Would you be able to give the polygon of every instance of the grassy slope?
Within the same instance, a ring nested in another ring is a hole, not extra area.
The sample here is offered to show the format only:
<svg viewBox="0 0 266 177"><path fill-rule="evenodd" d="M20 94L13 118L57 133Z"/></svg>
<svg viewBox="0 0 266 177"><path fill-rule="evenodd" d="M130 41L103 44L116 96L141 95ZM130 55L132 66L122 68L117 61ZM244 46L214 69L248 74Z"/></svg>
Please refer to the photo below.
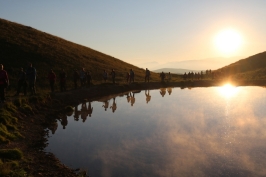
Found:
<svg viewBox="0 0 266 177"><path fill-rule="evenodd" d="M4 65L5 69L12 75L13 71L18 71L20 67L27 68L27 62L31 62L38 72L38 80L40 81L46 80L49 69L53 68L58 75L61 69L65 69L70 79L72 78L74 68L80 70L81 66L92 72L94 80L101 80L101 73L105 68L109 73L114 68L117 73L118 80L124 81L126 72L131 68L135 71L136 81L143 81L145 71L141 68L136 67L113 57L94 50L84 46L79 45L63 39L32 28L30 27L11 22L0 18L0 51L1 61ZM154 73L154 80L160 79L158 75Z"/></svg>
<svg viewBox="0 0 266 177"><path fill-rule="evenodd" d="M266 52L261 52L263 53L260 53L238 61L229 65L215 71L222 72L224 75L231 76L236 79L266 79Z"/></svg>

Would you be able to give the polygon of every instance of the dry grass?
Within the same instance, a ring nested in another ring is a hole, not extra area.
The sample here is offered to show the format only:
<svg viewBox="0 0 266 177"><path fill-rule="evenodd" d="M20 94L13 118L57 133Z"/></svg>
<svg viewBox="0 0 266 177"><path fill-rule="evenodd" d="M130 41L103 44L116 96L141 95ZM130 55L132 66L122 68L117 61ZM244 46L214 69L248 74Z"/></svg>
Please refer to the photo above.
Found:
<svg viewBox="0 0 266 177"><path fill-rule="evenodd" d="M102 73L104 69L111 73L111 69L115 69L117 74L117 82L121 83L125 83L126 72L127 72L132 68L136 74L135 78L136 82L144 82L145 69L137 67L118 59L84 46L76 44L58 37L40 31L30 27L15 23L0 18L0 49L1 61L11 77L11 81L12 81L20 67L24 67L26 69L28 62L31 62L36 69L38 74L37 85L44 87L48 87L48 83L47 76L50 69L54 69L55 73L58 75L61 69L65 69L68 76L68 80L72 85L73 71L76 69L80 70L82 66L87 70L91 71L93 80L97 84L102 82ZM152 81L158 81L160 76L156 73L152 73Z"/></svg>

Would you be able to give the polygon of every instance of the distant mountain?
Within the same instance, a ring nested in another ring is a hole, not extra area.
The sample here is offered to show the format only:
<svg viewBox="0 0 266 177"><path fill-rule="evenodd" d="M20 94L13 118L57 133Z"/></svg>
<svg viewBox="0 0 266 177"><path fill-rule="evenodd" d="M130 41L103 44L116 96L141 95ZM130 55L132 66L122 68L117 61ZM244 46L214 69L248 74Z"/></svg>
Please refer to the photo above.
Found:
<svg viewBox="0 0 266 177"><path fill-rule="evenodd" d="M152 66L145 65L152 70L157 70L163 68L184 68L190 70L205 70L209 69L214 70L230 64L239 60L241 57L222 58L222 57L220 58L213 58L198 60L187 60L174 62L170 62L163 64L154 65L154 62Z"/></svg>
<svg viewBox="0 0 266 177"><path fill-rule="evenodd" d="M216 70L217 73L220 73L225 76L229 76L238 79L266 79L266 51L261 53L260 53L238 61L229 65L228 65Z"/></svg>
<svg viewBox="0 0 266 177"><path fill-rule="evenodd" d="M153 72L159 73L163 72L167 73L170 72L176 74L184 74L186 71L186 73L194 71L192 72L201 72L201 70L194 70L182 69L168 68L161 68L163 69L153 70Z"/></svg>

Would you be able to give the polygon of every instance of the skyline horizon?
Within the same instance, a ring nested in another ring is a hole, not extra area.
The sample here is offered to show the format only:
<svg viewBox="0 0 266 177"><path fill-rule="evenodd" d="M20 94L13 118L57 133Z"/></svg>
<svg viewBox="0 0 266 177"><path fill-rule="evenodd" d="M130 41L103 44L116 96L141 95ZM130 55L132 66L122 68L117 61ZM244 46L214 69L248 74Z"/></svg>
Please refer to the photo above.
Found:
<svg viewBox="0 0 266 177"><path fill-rule="evenodd" d="M83 1L73 2L68 0L63 3L57 2L36 2L32 1L24 2L20 2L0 1L0 18L27 26L30 26L36 29L56 36L106 54L139 67L140 63L148 63L153 62L164 63L194 60L201 60L211 58L225 58L240 57L243 59L261 52L265 51L266 45L264 42L266 38L265 32L266 26L261 17L266 14L263 8L266 4L266 2L257 0L253 2L237 0L233 2L226 1L222 3L205 0L200 2L194 1L181 1L177 2L169 0L163 2L157 1L133 2L129 0L122 2L101 2Z"/></svg>

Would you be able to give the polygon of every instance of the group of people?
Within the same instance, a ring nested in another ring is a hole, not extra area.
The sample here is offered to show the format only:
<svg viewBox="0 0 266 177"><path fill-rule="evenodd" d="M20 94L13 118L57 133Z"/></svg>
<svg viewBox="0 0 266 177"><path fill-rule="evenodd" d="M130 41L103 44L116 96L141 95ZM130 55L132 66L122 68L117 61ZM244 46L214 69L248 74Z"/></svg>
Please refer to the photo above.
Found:
<svg viewBox="0 0 266 177"><path fill-rule="evenodd" d="M21 88L23 88L24 95L27 95L27 88L29 87L30 90L32 95L36 94L35 84L36 80L36 70L32 65L30 62L26 71L24 71L23 68L21 68L19 73L18 82L17 92L16 94L17 96L20 92ZM4 69L4 68L3 64L0 64L0 100L1 102L5 102L6 98L5 97L5 90L9 85L9 80L7 72Z"/></svg>

